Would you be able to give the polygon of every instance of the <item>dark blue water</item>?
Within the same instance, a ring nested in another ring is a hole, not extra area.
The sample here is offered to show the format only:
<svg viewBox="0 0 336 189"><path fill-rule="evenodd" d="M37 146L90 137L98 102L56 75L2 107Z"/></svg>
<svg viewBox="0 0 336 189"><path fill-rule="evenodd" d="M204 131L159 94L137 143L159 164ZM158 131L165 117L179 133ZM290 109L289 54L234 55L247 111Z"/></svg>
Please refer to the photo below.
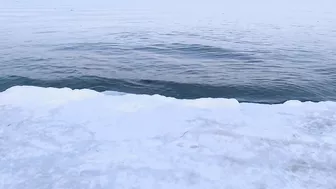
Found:
<svg viewBox="0 0 336 189"><path fill-rule="evenodd" d="M0 9L0 91L19 85L30 85L46 87L69 87L75 89L87 88L99 91L117 91L140 94L159 94L179 98L221 97L228 98L235 98L241 101L265 103L278 103L293 99L305 101L315 101L336 100L336 17L332 9L311 7L302 8L298 6L286 11L280 8L272 11L247 9L250 14L244 14L233 11L229 8L203 12L182 10L166 11L161 7L161 12L153 9L119 10L76 9L76 7L40 9L11 7Z"/></svg>

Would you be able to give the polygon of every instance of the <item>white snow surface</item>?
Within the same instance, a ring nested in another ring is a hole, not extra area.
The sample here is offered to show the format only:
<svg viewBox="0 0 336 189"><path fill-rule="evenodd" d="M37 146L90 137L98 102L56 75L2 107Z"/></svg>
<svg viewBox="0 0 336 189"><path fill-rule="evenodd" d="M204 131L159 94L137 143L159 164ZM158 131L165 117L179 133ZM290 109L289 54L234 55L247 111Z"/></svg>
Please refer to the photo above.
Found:
<svg viewBox="0 0 336 189"><path fill-rule="evenodd" d="M17 86L0 93L0 189L84 189L88 188L101 189L123 188L160 189L212 189L221 188L244 189L319 189L336 189L336 102L307 102L289 101L283 104L269 105L241 103L233 99L212 99L180 100L157 95L152 96L127 94L110 95L89 90L78 90Z"/></svg>

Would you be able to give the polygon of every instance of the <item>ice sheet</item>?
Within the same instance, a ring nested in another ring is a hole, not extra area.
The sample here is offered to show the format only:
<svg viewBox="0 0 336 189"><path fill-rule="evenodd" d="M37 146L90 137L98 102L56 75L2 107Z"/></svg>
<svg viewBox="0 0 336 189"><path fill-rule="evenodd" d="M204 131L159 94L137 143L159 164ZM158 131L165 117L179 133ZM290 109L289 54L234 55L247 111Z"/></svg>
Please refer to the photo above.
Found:
<svg viewBox="0 0 336 189"><path fill-rule="evenodd" d="M0 94L0 188L19 189L110 188L165 188L170 189L203 188L231 188L258 189L262 188L331 189L336 188L336 102L303 103L296 101L289 101L283 104L271 105L240 103L233 99L212 99L180 100L156 95L152 96L127 94L119 95L108 95L89 90L75 90L23 86L11 88Z"/></svg>

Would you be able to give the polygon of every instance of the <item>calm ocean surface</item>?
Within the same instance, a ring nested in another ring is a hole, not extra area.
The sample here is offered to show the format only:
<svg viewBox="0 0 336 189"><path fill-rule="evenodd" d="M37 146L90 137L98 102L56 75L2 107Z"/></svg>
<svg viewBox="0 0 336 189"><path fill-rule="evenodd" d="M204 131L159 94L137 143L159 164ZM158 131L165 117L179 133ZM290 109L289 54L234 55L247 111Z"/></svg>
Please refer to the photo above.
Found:
<svg viewBox="0 0 336 189"><path fill-rule="evenodd" d="M99 91L116 91L140 94L159 94L179 98L219 97L232 98L242 101L265 103L278 103L288 100L317 101L336 100L336 10L330 1L325 1L303 4L285 4L247 4L237 3L224 6L224 4L186 3L182 5L169 3L146 6L140 3L128 8L126 3L116 6L111 3L87 4L77 7L75 3L58 5L45 3L41 5L35 0L35 4L13 4L6 2L0 10L0 92L17 85L30 85L46 87L69 87L75 89L89 88Z"/></svg>

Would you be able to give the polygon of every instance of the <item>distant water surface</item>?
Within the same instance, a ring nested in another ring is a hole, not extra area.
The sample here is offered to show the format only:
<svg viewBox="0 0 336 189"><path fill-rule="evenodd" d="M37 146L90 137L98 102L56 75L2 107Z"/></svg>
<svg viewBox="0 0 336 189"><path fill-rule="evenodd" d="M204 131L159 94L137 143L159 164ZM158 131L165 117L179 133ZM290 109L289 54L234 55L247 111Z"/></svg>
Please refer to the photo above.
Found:
<svg viewBox="0 0 336 189"><path fill-rule="evenodd" d="M235 98L241 101L268 103L277 103L293 99L305 101L336 100L336 10L332 8L332 1L322 1L322 3L307 3L302 6L298 4L245 4L238 3L225 6L219 0L212 4L184 4L175 8L167 4L147 6L138 4L131 7L125 5L114 7L111 3L104 6L96 7L88 5L78 6L74 3L61 6L56 4L30 5L22 3L12 4L8 3L0 10L0 92L16 85L31 85L47 87L89 88L99 91L116 91L141 94L159 94L179 98L222 97L227 98Z"/></svg>

